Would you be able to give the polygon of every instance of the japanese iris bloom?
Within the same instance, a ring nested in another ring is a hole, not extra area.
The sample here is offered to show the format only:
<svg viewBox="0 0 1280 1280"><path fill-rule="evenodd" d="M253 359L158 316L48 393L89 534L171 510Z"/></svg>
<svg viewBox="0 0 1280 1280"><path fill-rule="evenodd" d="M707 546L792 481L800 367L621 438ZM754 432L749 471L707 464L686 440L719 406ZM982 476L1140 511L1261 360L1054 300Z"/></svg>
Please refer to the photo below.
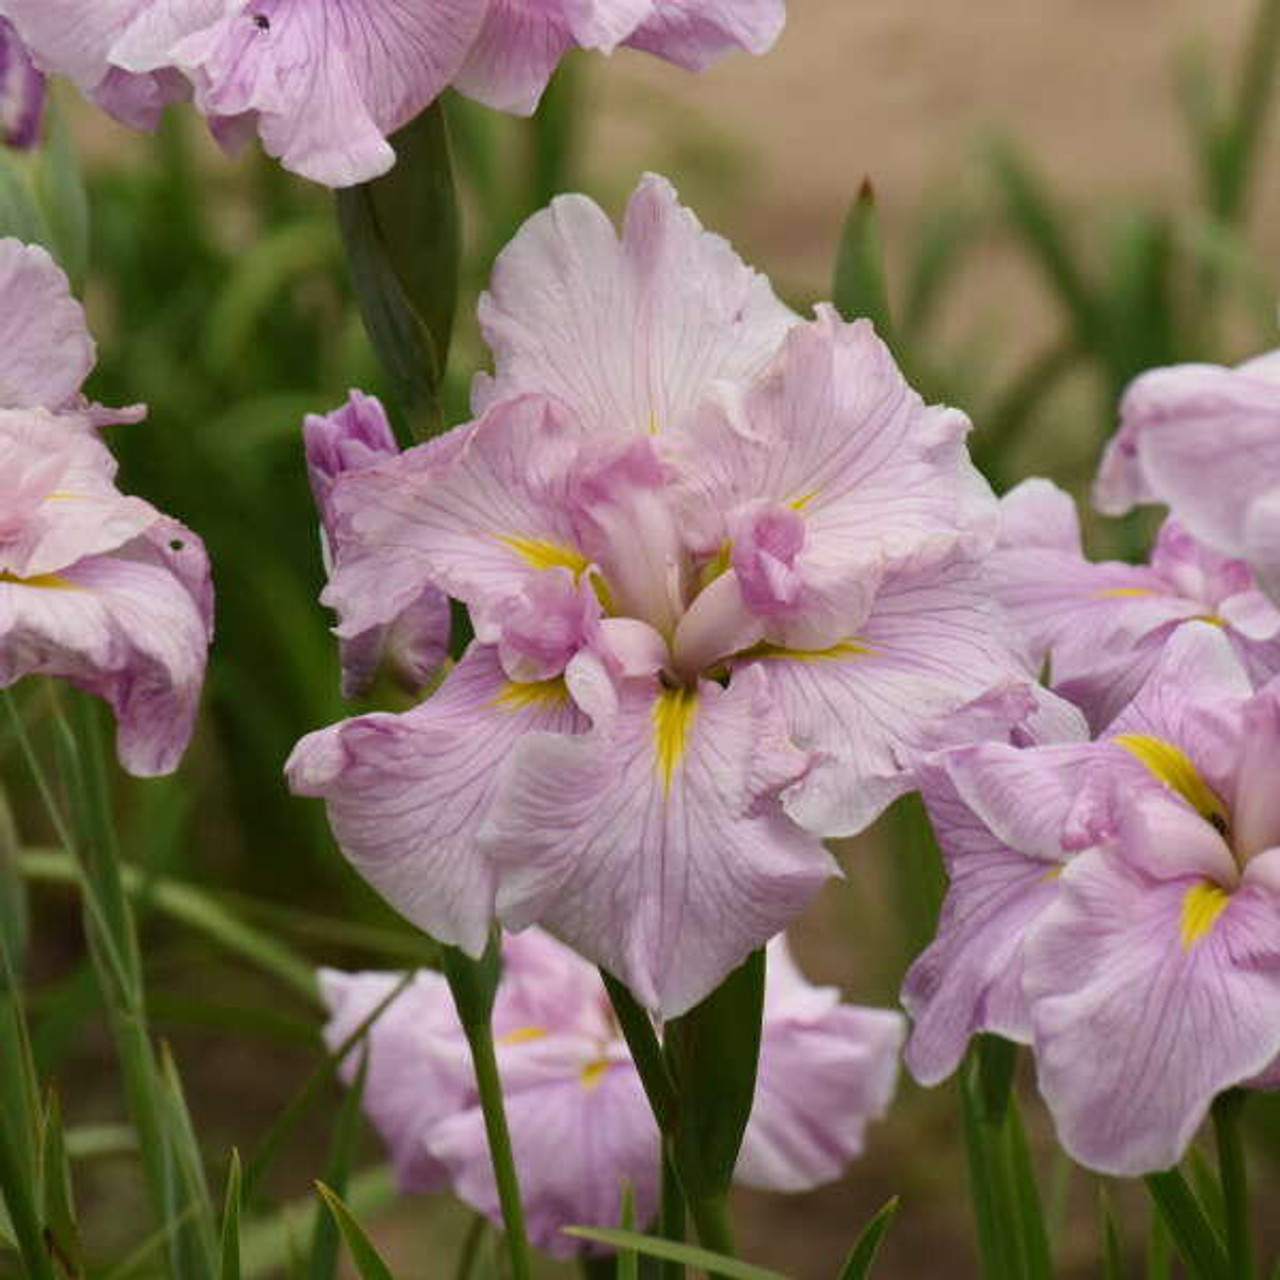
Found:
<svg viewBox="0 0 1280 1280"><path fill-rule="evenodd" d="M338 628L344 697L355 698L367 690L384 659L389 661L399 679L411 690L426 686L447 656L451 622L448 598L429 585L401 607L384 608L384 598L371 594L358 603L362 606L340 618ZM332 565L335 548L345 535L331 496L345 476L394 458L399 451L381 402L354 390L345 405L327 415L308 415L303 426L309 484L321 519L322 548L326 569Z"/></svg>
<svg viewBox="0 0 1280 1280"><path fill-rule="evenodd" d="M141 500L120 494L114 484L115 465L94 424L120 417L136 419L136 411L111 412L85 402L79 389L93 362L93 345L64 276L42 249L0 239L0 688L33 673L62 677L111 703L119 722L118 751L123 766L138 775L166 773L176 767L193 729L211 632L212 592L205 549L194 534Z"/></svg>
<svg viewBox="0 0 1280 1280"><path fill-rule="evenodd" d="M0 16L0 143L19 150L27 150L35 146L39 139L46 92L45 78L35 67L27 50L8 21Z"/></svg>
<svg viewBox="0 0 1280 1280"><path fill-rule="evenodd" d="M991 744L961 749L945 759L946 784L925 793L954 877L937 940L909 975L903 999L917 1021L906 1062L921 1079L932 1082L953 1068L970 1032L985 1028L1034 1045L1038 1080L1065 1148L1080 1162L1109 1174L1136 1175L1175 1164L1218 1092L1264 1078L1280 1054L1280 816L1274 769L1280 749L1280 681L1255 692L1226 635L1205 623L1189 623L1172 637L1136 698L1098 739L1025 747Z"/></svg>
<svg viewBox="0 0 1280 1280"><path fill-rule="evenodd" d="M476 387L477 419L438 441L347 477L332 497L345 533L324 599L344 614L374 595L390 610L432 583L468 606L477 640L433 696L407 714L363 716L307 737L287 765L296 792L325 797L338 841L357 868L404 914L438 938L479 954L494 916L516 930L537 922L624 981L644 1004L671 1017L686 1010L800 911L836 866L818 836L857 832L912 784L911 767L940 721L996 684L1028 678L1020 656L1002 648L1000 620L981 580L979 560L994 538L995 502L966 458L964 415L921 403L868 323L844 324L829 307L804 324L718 238L705 233L661 179L646 179L631 201L621 239L590 200L564 197L529 222L500 259L480 316L497 365Z"/></svg>
<svg viewBox="0 0 1280 1280"><path fill-rule="evenodd" d="M1109 445L1094 490L1094 503L1106 514L1122 514L1137 503L1163 502L1192 534L1221 555L1246 562L1272 600L1280 605L1280 350L1231 368L1204 364L1185 364L1146 372L1133 382L1121 402L1121 428Z"/></svg>
<svg viewBox="0 0 1280 1280"><path fill-rule="evenodd" d="M392 167L395 156L386 137L415 117L450 84L477 100L506 110L530 114L562 56L574 46L609 52L624 43L696 70L735 47L761 53L770 48L784 24L784 0L443 0L148 0L0 0L0 14L10 17L46 72L65 74L109 112L133 127L154 128L166 103L193 97L220 140L231 144L257 131L267 151L301 175L337 188L368 180Z"/></svg>
<svg viewBox="0 0 1280 1280"><path fill-rule="evenodd" d="M1220 626L1257 685L1280 672L1280 612L1258 588L1246 563L1219 555L1197 539L1176 518L1169 517L1159 530L1148 566L1115 562L1093 563L1084 558L1075 507L1070 497L1046 480L1032 479L1019 485L1003 498L1000 546L989 562L992 588L1029 643L1037 667L1047 661L1054 690L1081 707L1094 727L1105 727L1135 695L1170 636L1185 622L1198 619Z"/></svg>
<svg viewBox="0 0 1280 1280"><path fill-rule="evenodd" d="M592 967L539 930L503 938L503 972L493 1013L504 1098L531 1238L544 1250L565 1257L584 1247L562 1233L567 1225L616 1226L624 1180L633 1190L636 1220L642 1225L657 1213L661 1142L637 1073L612 1015L602 984ZM757 1093L735 1174L739 1182L769 1190L804 1191L837 1177L863 1147L866 1125L884 1114L894 1094L904 1019L897 1012L841 1004L837 990L812 986L802 977L780 937L770 944ZM404 1192L428 1192L451 1185L462 1199L500 1224L501 1213L467 1047L446 984L439 974L418 974L375 1020L367 1034L368 1072L362 1104L387 1143ZM334 1050L390 997L401 977L393 973L341 973L327 969L320 974L321 990L331 1014L324 1036ZM350 1052L340 1071L349 1083L358 1069L359 1050Z"/></svg>

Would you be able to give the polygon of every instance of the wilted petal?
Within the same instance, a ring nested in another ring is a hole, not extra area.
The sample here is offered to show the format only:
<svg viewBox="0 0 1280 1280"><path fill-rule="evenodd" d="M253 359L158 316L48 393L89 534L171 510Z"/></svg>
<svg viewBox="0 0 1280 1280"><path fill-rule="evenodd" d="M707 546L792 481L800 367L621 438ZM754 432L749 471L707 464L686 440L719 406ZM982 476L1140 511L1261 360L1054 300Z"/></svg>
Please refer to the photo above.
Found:
<svg viewBox="0 0 1280 1280"><path fill-rule="evenodd" d="M522 392L543 392L560 398L590 431L637 432L678 430L716 379L746 380L765 366L796 317L776 299L766 278L744 265L725 240L705 231L664 179L648 174L631 198L620 239L600 208L582 195L561 196L529 220L495 262L489 290L479 301L482 334L494 353L495 377L478 380L472 399L477 409Z"/></svg>
<svg viewBox="0 0 1280 1280"><path fill-rule="evenodd" d="M829 854L783 815L778 794L803 774L809 759L791 746L760 671L737 672L727 690L706 680L694 689L665 690L653 680L625 681L617 709L592 708L593 731L579 738L532 735L516 749L481 837L483 846L499 867L499 916L513 929L536 921L625 982L643 1003L669 1017L681 1014L708 993L753 950L786 926L836 868Z"/></svg>
<svg viewBox="0 0 1280 1280"><path fill-rule="evenodd" d="M19 150L30 150L39 140L46 90L45 78L32 62L30 54L7 19L0 17L0 143Z"/></svg>
<svg viewBox="0 0 1280 1280"><path fill-rule="evenodd" d="M572 734L584 725L560 681L544 685L511 685L491 648L476 645L468 653L433 696L404 715L376 713L349 720L305 737L285 765L294 792L325 798L334 835L352 864L396 909L435 938L478 956L484 949L493 915L494 871L477 847L477 832L493 800L502 761L529 733Z"/></svg>
<svg viewBox="0 0 1280 1280"><path fill-rule="evenodd" d="M1274 926L1278 904L1271 891L1248 885L1227 897L1203 879L1183 878L1157 883L1109 850L1098 849L1073 860L1062 876L1059 900L1039 924L1027 945L1025 985L1032 1006L1039 1085L1053 1114L1060 1141L1075 1159L1102 1172L1131 1177L1177 1163L1216 1094L1264 1070L1280 1051L1280 947Z"/></svg>

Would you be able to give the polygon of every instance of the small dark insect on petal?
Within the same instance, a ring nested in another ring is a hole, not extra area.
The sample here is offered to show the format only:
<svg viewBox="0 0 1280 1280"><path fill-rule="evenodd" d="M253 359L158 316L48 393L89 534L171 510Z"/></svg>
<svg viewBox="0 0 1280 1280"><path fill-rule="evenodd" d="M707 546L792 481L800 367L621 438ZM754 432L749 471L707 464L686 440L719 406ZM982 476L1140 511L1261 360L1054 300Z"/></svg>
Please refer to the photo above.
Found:
<svg viewBox="0 0 1280 1280"><path fill-rule="evenodd" d="M254 13L253 20L258 28L263 31L270 31L270 20L267 15L260 13Z"/></svg>

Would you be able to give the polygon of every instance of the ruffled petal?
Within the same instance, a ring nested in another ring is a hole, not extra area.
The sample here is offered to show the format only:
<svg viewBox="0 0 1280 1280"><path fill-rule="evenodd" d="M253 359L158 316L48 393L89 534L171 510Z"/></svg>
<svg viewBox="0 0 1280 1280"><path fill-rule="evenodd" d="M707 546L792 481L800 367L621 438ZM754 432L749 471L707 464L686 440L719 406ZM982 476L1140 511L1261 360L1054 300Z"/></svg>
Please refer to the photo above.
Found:
<svg viewBox="0 0 1280 1280"><path fill-rule="evenodd" d="M654 53L690 70L701 71L729 51L743 49L755 54L767 53L781 33L785 22L785 0L657 0L653 14L626 43L635 47Z"/></svg>
<svg viewBox="0 0 1280 1280"><path fill-rule="evenodd" d="M8 238L0 240L0 409L33 408L59 409L73 402L95 362L96 347L88 332L82 307L71 295L67 278L43 248Z"/></svg>
<svg viewBox="0 0 1280 1280"><path fill-rule="evenodd" d="M866 826L895 798L914 787L912 771L924 753L939 744L945 719L995 687L1029 680L1021 655L1005 648L1000 637L1007 629L977 569L962 563L943 571L893 575L883 583L871 614L856 636L820 652L768 651L748 659L766 670L795 742L820 756L810 774L787 795L787 810L801 825L827 836L854 834Z"/></svg>
<svg viewBox="0 0 1280 1280"><path fill-rule="evenodd" d="M124 767L139 777L166 774L175 769L192 734L203 681L209 636L208 562L199 539L185 530L181 552L139 538L116 554L88 557L52 576L25 581L0 578L0 687L32 673L61 677L109 702L118 720L117 752ZM175 556L184 563L180 573L171 564Z"/></svg>
<svg viewBox="0 0 1280 1280"><path fill-rule="evenodd" d="M1039 923L1027 945L1025 985L1032 1006L1038 1079L1064 1147L1078 1162L1112 1175L1136 1176L1176 1164L1218 1092L1262 1072L1280 1052L1280 947L1274 925L1278 904L1271 892L1251 886L1227 897L1206 881L1186 878L1159 883L1103 849L1076 858L1063 873L1059 901Z"/></svg>
<svg viewBox="0 0 1280 1280"><path fill-rule="evenodd" d="M292 788L298 794L324 797L336 840L355 867L400 913L434 937L478 957L485 947L493 916L494 871L477 847L477 833L494 799L502 761L528 734L571 735L585 726L560 681L542 685L514 685L506 679L493 648L476 645L468 653L433 696L404 715L377 713L358 717L309 735L298 744L285 767Z"/></svg>
<svg viewBox="0 0 1280 1280"><path fill-rule="evenodd" d="M796 317L776 299L765 277L745 266L725 240L705 231L664 179L648 174L630 200L620 239L600 208L582 195L561 196L529 220L499 257L478 309L483 333L495 356L495 376L478 380L472 397L476 410L518 393L542 392L559 397L588 429L638 433L678 431L715 380L745 381L765 366Z"/></svg>
<svg viewBox="0 0 1280 1280"><path fill-rule="evenodd" d="M591 712L594 730L578 739L537 734L526 738L511 758L481 837L483 847L499 868L498 909L503 922L518 929L536 921L625 982L646 1006L675 1017L704 997L752 951L786 926L837 869L829 854L783 815L778 795L805 772L809 758L790 745L761 671L736 673L728 690L705 680L695 689L666 690L653 680L625 681L615 709L606 705L607 689Z"/></svg>
<svg viewBox="0 0 1280 1280"><path fill-rule="evenodd" d="M389 1148L400 1189L407 1193L430 1193L448 1188L449 1170L428 1151L426 1138L436 1124L475 1103L476 1093L469 1053L445 978L437 972L416 973L405 988L381 1012L365 1035L368 1063L362 1106ZM345 973L322 968L316 977L330 1016L322 1031L329 1050L335 1052L393 993L403 975L390 972ZM363 1049L357 1046L348 1053L338 1070L342 1079L350 1086L358 1072Z"/></svg>

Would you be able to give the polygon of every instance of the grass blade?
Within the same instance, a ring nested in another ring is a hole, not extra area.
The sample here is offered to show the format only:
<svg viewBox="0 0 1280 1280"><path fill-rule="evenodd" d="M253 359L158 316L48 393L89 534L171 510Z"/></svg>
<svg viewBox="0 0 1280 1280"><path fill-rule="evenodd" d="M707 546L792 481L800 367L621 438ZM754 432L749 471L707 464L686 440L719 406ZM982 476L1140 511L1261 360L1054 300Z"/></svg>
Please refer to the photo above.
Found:
<svg viewBox="0 0 1280 1280"><path fill-rule="evenodd" d="M316 1189L323 1199L339 1229L351 1255L361 1280L394 1280L393 1275L363 1230L339 1197L323 1183L317 1181Z"/></svg>
<svg viewBox="0 0 1280 1280"><path fill-rule="evenodd" d="M781 1273L757 1266L693 1245L670 1241L620 1229L592 1228L571 1226L563 1229L565 1233L571 1236L620 1249L626 1248L648 1257L677 1262L685 1266L699 1269L710 1275L726 1277L726 1280L786 1280Z"/></svg>
<svg viewBox="0 0 1280 1280"><path fill-rule="evenodd" d="M846 218L838 247L832 295L836 308L847 322L863 317L871 320L878 334L891 348L895 347L884 261L883 245L873 185L865 178Z"/></svg>
<svg viewBox="0 0 1280 1280"><path fill-rule="evenodd" d="M1145 1176L1144 1180L1149 1193L1176 1248L1195 1280L1229 1280L1226 1257L1221 1241L1181 1172L1177 1168Z"/></svg>
<svg viewBox="0 0 1280 1280"><path fill-rule="evenodd" d="M368 1073L369 1053L366 1044L361 1053L359 1067L355 1079L345 1095L336 1124L329 1158L323 1180L338 1196L345 1196L356 1142L360 1131L361 1107ZM337 1226L332 1214L325 1211L325 1207L319 1204L316 1208L309 1259L306 1272L307 1280L333 1280L337 1270L339 1243Z"/></svg>
<svg viewBox="0 0 1280 1280"><path fill-rule="evenodd" d="M839 1280L864 1280L869 1275L882 1241L897 1212L899 1201L895 1196L887 1202L870 1220L863 1229L855 1243L841 1271Z"/></svg>
<svg viewBox="0 0 1280 1280"><path fill-rule="evenodd" d="M228 1174L221 1231L219 1268L218 1273L220 1280L241 1280L240 1231L241 1196L241 1166L238 1152L233 1150Z"/></svg>

